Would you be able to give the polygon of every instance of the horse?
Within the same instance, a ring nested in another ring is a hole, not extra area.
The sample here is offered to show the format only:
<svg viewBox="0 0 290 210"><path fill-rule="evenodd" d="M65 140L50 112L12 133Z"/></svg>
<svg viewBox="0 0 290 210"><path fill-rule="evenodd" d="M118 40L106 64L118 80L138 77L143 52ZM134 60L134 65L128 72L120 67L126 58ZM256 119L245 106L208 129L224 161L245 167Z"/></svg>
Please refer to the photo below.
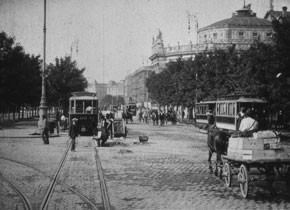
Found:
<svg viewBox="0 0 290 210"><path fill-rule="evenodd" d="M126 124L128 124L128 120L132 121L130 122L133 123L133 114L131 112L127 111L128 112L123 112L122 115L123 120L127 121L126 122Z"/></svg>
<svg viewBox="0 0 290 210"><path fill-rule="evenodd" d="M221 167L222 163L221 155L226 155L227 151L228 143L230 135L229 133L219 129L214 125L213 125L208 128L208 138L207 142L209 150L209 155L208 160L210 173L213 173L213 169L211 159L213 153L216 153L216 162L215 175L218 176L218 167ZM220 170L220 178L222 178L222 174Z"/></svg>

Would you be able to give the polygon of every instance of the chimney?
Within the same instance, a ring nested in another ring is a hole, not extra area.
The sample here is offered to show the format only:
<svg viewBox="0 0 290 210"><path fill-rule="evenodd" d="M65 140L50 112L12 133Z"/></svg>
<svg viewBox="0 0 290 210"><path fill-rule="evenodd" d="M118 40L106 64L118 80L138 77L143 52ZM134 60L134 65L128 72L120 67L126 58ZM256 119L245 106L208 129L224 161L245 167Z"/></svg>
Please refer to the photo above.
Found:
<svg viewBox="0 0 290 210"><path fill-rule="evenodd" d="M286 12L287 14L287 7L285 6L283 7L282 8L282 17L286 17L287 16Z"/></svg>

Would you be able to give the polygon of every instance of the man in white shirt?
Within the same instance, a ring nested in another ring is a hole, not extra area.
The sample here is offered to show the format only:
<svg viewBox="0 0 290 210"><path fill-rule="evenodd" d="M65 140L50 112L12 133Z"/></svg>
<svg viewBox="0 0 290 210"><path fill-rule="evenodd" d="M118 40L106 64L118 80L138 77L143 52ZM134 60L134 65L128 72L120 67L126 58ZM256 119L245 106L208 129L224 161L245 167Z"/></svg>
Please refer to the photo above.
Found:
<svg viewBox="0 0 290 210"><path fill-rule="evenodd" d="M243 132L247 132L251 131L259 129L258 128L258 122L250 116L252 116L252 111L251 109L247 109L246 113L245 114L245 118L242 119L239 129L239 131Z"/></svg>

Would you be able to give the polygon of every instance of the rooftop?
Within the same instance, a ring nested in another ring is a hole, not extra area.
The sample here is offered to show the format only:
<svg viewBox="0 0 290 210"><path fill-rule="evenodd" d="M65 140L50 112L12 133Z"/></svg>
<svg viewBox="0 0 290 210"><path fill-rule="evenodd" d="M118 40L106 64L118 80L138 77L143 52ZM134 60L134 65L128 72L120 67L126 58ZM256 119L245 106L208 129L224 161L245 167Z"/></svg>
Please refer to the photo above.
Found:
<svg viewBox="0 0 290 210"><path fill-rule="evenodd" d="M260 27L262 26L271 27L271 22L267 20L260 18L256 17L256 14L251 11L250 6L244 6L243 8L236 11L231 18L225 19L212 24L208 26L204 27L199 30L199 32L213 28L227 28L246 27Z"/></svg>

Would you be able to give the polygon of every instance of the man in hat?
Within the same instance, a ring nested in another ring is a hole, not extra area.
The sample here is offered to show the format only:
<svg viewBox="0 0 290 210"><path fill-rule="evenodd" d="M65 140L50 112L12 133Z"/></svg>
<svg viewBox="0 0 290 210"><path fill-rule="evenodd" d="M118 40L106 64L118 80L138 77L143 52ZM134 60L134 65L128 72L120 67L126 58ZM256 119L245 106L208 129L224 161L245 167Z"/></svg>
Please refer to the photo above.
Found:
<svg viewBox="0 0 290 210"><path fill-rule="evenodd" d="M252 111L251 109L247 109L247 110L244 117L241 122L240 124L239 131L240 131L246 135L248 134L250 135L257 130L258 130L258 123L252 116Z"/></svg>
<svg viewBox="0 0 290 210"><path fill-rule="evenodd" d="M75 152L75 142L76 138L78 135L78 129L76 123L78 120L77 118L73 118L72 121L72 123L69 128L69 136L72 140L72 142L71 151Z"/></svg>

